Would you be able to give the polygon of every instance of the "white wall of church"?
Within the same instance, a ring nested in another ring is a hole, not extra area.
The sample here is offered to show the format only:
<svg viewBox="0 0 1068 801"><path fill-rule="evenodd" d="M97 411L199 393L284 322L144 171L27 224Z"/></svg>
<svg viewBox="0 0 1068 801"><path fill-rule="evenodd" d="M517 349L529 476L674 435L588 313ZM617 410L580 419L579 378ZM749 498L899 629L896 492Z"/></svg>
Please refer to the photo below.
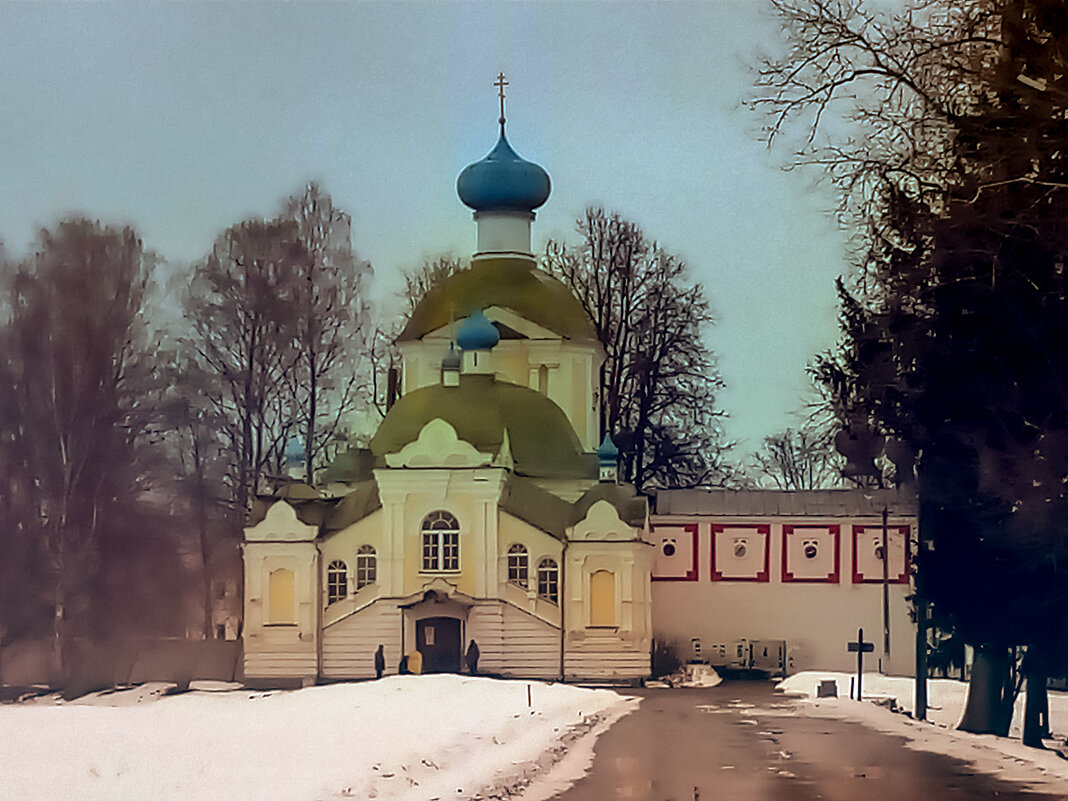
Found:
<svg viewBox="0 0 1068 801"><path fill-rule="evenodd" d="M641 538L641 530L625 525L607 502L601 501L591 507L585 519L569 530L570 540L565 556L566 562L564 576L565 678L621 680L640 678L649 675L652 632L650 572L653 558L652 547Z"/></svg>
<svg viewBox="0 0 1068 801"><path fill-rule="evenodd" d="M396 674L403 653L401 639L401 611L394 602L376 601L332 622L324 622L322 641L322 677L335 679L348 678L369 678L375 676L374 655L379 645L383 646L386 674Z"/></svg>
<svg viewBox="0 0 1068 801"><path fill-rule="evenodd" d="M292 678L310 681L317 676L318 606L318 553L313 542L249 542L243 547L246 566L244 624L244 667L246 678ZM272 575L287 580L276 585L272 594ZM279 606L279 601L285 603L286 609L272 609L272 603Z"/></svg>
<svg viewBox="0 0 1068 801"><path fill-rule="evenodd" d="M508 677L554 679L560 677L560 630L540 618L501 601L477 604L469 613L467 625L467 638L477 641L480 651L479 672L498 674Z"/></svg>
<svg viewBox="0 0 1068 801"><path fill-rule="evenodd" d="M705 656L717 645L743 640L786 640L789 671L811 669L856 670L856 654L847 651L847 643L856 640L858 629L863 627L865 640L875 644L875 651L865 656L867 666L894 674L907 675L915 669L915 627L909 617L910 583L890 583L890 655L884 655L881 569L875 571L873 555L867 552L881 530L878 519L761 517L731 518L692 516L654 516L652 538L658 550L652 585L653 631L658 641L676 641L684 659L691 655L691 640L699 637ZM904 526L914 537L915 519L891 519L891 580L907 570L904 546L895 545ZM863 526L858 531L857 572L864 581L854 581L853 526ZM734 544L744 539L746 548L734 567ZM816 544L811 560L802 554L803 542ZM663 544L670 539L675 553L670 559L663 556ZM696 534L696 546L691 545L688 527ZM714 563L714 540L719 542ZM714 565L720 576L712 580ZM714 538L713 525L722 532Z"/></svg>
<svg viewBox="0 0 1068 801"><path fill-rule="evenodd" d="M385 576L383 590L392 595L406 595L418 591L435 577L441 577L455 585L458 591L473 597L487 597L497 590L497 508L505 471L497 468L375 470L383 507L382 516L383 535L379 569ZM459 570L425 570L422 558L422 526L428 515L439 510L451 514L459 524Z"/></svg>

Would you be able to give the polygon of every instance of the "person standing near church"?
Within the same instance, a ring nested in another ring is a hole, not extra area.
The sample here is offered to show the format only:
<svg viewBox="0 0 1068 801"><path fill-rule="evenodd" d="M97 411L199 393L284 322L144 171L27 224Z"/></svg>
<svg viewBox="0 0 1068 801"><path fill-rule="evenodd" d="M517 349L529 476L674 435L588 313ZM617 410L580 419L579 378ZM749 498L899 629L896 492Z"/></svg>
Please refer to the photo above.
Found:
<svg viewBox="0 0 1068 801"><path fill-rule="evenodd" d="M475 640L472 639L466 652L465 657L466 664L471 675L477 675L477 666L480 653L479 649Z"/></svg>

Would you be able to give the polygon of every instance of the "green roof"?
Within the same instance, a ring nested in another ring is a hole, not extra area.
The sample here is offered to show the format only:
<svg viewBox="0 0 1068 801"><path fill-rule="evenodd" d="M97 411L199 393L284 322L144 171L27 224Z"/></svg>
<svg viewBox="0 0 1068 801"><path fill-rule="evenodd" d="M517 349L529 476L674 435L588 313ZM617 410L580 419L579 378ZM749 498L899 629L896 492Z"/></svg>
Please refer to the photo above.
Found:
<svg viewBox="0 0 1068 801"><path fill-rule="evenodd" d="M509 475L505 483L500 501L500 509L561 540L566 540L566 528L572 524L573 504L536 485L532 480L513 475Z"/></svg>
<svg viewBox="0 0 1068 801"><path fill-rule="evenodd" d="M340 499L325 518L323 528L328 531L339 530L366 517L381 507L381 503L376 482L372 479L355 484L350 492Z"/></svg>
<svg viewBox="0 0 1068 801"><path fill-rule="evenodd" d="M319 478L323 484L337 482L353 483L370 479L372 475L373 465L373 457L370 451L364 448L350 447L344 451L337 454L332 462L324 469Z"/></svg>
<svg viewBox="0 0 1068 801"><path fill-rule="evenodd" d="M637 494L632 486L606 482L597 482L575 502L571 503L538 486L531 480L511 475L506 482L500 503L501 509L562 540L566 539L566 529L584 519L594 503L603 499L613 505L623 522L639 528L644 527L647 510L647 498Z"/></svg>
<svg viewBox="0 0 1068 801"><path fill-rule="evenodd" d="M376 458L400 451L403 446L416 440L424 425L438 417L452 425L460 439L470 443L482 452L495 455L499 452L506 429L515 473L532 477L577 478L595 477L598 472L597 456L582 452L581 445L564 412L548 398L534 390L481 375L462 375L459 387L431 386L416 390L401 397L385 417L370 444Z"/></svg>
<svg viewBox="0 0 1068 801"><path fill-rule="evenodd" d="M415 309L397 341L415 340L454 321L468 316L474 311L496 306L509 309L529 321L571 340L594 341L596 335L588 316L579 301L565 284L537 268L533 260L515 257L477 259L472 267L452 275L428 293Z"/></svg>

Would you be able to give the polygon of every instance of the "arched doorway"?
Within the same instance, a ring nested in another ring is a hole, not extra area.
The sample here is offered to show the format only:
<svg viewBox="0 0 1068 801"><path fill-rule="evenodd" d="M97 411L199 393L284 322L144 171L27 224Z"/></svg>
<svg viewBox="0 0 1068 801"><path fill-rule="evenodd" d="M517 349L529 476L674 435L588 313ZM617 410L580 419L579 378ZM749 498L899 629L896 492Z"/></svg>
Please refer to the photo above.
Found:
<svg viewBox="0 0 1068 801"><path fill-rule="evenodd" d="M416 648L422 655L422 673L460 672L462 647L460 619L450 617L428 617L416 621Z"/></svg>

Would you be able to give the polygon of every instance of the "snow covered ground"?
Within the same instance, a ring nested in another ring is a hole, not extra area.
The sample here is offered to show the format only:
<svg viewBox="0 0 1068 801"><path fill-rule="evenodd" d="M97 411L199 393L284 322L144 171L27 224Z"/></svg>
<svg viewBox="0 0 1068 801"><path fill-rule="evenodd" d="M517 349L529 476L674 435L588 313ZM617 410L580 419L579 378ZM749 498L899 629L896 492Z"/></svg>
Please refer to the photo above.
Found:
<svg viewBox="0 0 1068 801"><path fill-rule="evenodd" d="M567 758L579 776L593 752L589 741L610 722L634 709L639 701L610 691L536 682L495 680L447 675L389 677L380 681L323 686L291 691L263 692L208 685L182 695L164 696L165 685L149 685L64 703L50 696L19 704L0 704L0 795L5 801L75 799L82 801L200 801L324 801L328 799L488 799L529 786L577 740L583 745Z"/></svg>
<svg viewBox="0 0 1068 801"><path fill-rule="evenodd" d="M863 679L864 703L849 700L850 681L856 674L814 671L806 671L791 676L777 686L786 693L804 698L806 712L813 715L858 720L878 730L907 737L910 747L944 754L967 761L978 771L1025 783L1040 791L1068 793L1068 761L1053 750L1043 751L1023 746L1019 739L1021 731L1023 698L1018 699L1009 739L990 735L975 735L954 730L963 710L968 684L954 680L933 679L928 682L928 722L919 722L871 702L880 698L894 698L898 707L912 711L914 707L914 682L912 678L884 676L876 673L865 673ZM1063 744L1068 731L1068 693L1051 691L1049 695L1051 732ZM815 698L820 680L836 679L839 698Z"/></svg>

